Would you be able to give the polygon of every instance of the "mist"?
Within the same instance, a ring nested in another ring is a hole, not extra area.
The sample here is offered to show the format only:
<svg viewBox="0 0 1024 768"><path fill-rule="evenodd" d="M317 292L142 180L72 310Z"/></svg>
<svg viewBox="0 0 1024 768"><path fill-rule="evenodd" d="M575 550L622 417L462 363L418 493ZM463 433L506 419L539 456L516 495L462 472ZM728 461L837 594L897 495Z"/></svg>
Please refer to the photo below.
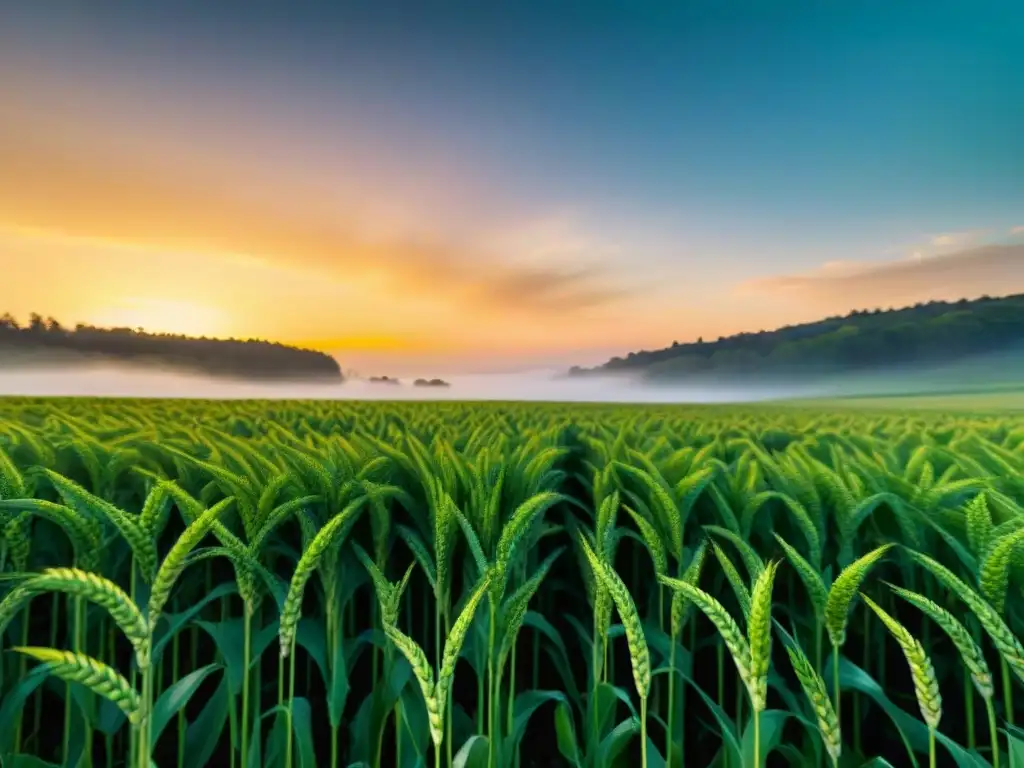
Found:
<svg viewBox="0 0 1024 768"><path fill-rule="evenodd" d="M349 379L340 383L265 382L246 380L235 380L176 371L104 363L91 365L51 365L0 370L0 396L174 398L211 399L286 399L451 401L469 400L652 403L710 403L751 402L814 395L814 387L774 384L770 385L746 384L652 385L621 377L568 377L558 370L537 370L525 372L446 376L449 387L415 387L412 383L416 376L401 380L400 384L373 383L362 379Z"/></svg>
<svg viewBox="0 0 1024 768"><path fill-rule="evenodd" d="M436 373L399 378L400 384L379 383L353 377L337 383L241 380L138 364L49 360L44 363L24 363L0 368L0 396L228 399L287 399L425 401L535 401L634 403L751 403L771 401L975 392L996 389L1018 389L1024 386L1024 348L978 356L954 364L936 367L911 365L871 371L777 376L735 374L713 378L697 375L676 382L645 379L622 374L566 376L564 370L550 368L519 372L442 375L449 387L414 387L415 378L434 378Z"/></svg>

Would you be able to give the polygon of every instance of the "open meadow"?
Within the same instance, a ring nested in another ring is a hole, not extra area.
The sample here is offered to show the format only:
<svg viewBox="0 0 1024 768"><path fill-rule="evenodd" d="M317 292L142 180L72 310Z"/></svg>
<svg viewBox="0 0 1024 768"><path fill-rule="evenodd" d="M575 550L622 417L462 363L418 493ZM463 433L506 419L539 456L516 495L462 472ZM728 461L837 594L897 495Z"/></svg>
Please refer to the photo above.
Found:
<svg viewBox="0 0 1024 768"><path fill-rule="evenodd" d="M799 407L216 401L51 400L0 399L0 510L3 516L3 664L0 747L9 766L511 766L1010 765L1024 738L1014 726L1024 672L1020 573L1024 535L1024 417L1009 415Z"/></svg>

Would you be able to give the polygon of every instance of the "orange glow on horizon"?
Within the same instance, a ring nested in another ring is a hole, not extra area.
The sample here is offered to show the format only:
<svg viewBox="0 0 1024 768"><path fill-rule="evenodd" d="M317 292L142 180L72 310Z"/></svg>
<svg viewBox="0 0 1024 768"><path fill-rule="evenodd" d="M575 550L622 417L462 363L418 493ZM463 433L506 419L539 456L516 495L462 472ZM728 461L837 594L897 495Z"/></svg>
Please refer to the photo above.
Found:
<svg viewBox="0 0 1024 768"><path fill-rule="evenodd" d="M187 301L147 297L143 298L131 298L104 308L90 315L85 321L100 327L141 329L146 332L158 334L165 333L199 337L203 336L212 337L232 335L226 314L220 309Z"/></svg>
<svg viewBox="0 0 1024 768"><path fill-rule="evenodd" d="M418 338L412 338L396 335L367 334L361 335L343 336L325 339L280 339L281 343L292 345L302 348L327 352L346 351L385 352L407 352L411 353L436 352L453 348L445 343Z"/></svg>

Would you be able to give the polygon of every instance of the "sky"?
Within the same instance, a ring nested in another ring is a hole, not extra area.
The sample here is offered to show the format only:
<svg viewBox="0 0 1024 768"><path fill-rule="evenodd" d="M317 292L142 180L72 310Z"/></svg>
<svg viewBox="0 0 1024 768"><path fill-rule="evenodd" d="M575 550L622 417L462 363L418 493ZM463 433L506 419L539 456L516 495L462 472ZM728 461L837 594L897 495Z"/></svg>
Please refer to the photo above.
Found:
<svg viewBox="0 0 1024 768"><path fill-rule="evenodd" d="M795 1L423 3L115 0L2 0L0 11L0 308L24 319L33 311L62 320L216 336L267 338L331 351L345 368L375 374L489 371L599 363L615 354L816 319L853 310L1024 290L1024 4L986 0L829 3Z"/></svg>

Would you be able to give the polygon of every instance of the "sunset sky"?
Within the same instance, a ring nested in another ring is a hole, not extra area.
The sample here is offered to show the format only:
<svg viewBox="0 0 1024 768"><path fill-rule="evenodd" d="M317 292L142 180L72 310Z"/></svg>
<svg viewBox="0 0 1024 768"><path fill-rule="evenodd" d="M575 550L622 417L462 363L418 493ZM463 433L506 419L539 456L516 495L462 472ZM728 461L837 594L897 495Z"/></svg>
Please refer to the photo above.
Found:
<svg viewBox="0 0 1024 768"><path fill-rule="evenodd" d="M460 4L151 0L94 2L4 0L0 5L0 313L53 315L62 320L200 334L267 338L325 349L364 373L446 372L597 363L616 353L802 321L855 309L1024 290L1024 3L989 1L742 2L727 0L662 3L477 2Z"/></svg>

